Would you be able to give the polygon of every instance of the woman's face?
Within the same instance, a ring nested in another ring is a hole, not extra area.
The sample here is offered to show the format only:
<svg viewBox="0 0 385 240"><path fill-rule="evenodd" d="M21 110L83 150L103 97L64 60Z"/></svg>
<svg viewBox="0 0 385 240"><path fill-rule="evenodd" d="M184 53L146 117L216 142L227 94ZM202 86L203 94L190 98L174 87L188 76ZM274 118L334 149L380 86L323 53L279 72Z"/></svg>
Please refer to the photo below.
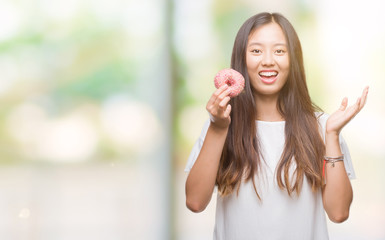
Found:
<svg viewBox="0 0 385 240"><path fill-rule="evenodd" d="M284 85L286 83L290 67L287 43L283 31L277 23L270 23L261 26L252 32L249 36L246 52L246 62L251 84L254 90L255 94L263 96L272 96L277 95Z"/></svg>

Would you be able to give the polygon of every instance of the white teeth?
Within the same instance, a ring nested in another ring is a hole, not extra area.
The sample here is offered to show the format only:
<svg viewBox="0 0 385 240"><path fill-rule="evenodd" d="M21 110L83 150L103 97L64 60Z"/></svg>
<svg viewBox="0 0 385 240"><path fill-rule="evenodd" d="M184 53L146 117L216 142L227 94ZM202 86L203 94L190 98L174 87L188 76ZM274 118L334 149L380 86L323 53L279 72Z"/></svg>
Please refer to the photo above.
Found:
<svg viewBox="0 0 385 240"><path fill-rule="evenodd" d="M277 72L260 72L259 74L262 76L271 77L269 76L274 76L278 74Z"/></svg>

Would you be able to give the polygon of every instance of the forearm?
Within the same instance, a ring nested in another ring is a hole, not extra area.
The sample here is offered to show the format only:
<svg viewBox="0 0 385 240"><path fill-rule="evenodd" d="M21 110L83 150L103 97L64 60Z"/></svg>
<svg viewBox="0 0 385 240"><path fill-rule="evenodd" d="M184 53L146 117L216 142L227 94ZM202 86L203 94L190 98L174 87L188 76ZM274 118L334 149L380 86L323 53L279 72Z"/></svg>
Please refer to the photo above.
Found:
<svg viewBox="0 0 385 240"><path fill-rule="evenodd" d="M324 207L330 219L334 222L341 222L347 219L349 212L350 205L352 201L353 195L351 184L346 172L343 160L338 162L334 163L334 168L332 163L327 163L325 167L325 172L326 184L323 190L323 199ZM331 157L337 157L342 155L339 142L339 138L338 134L327 134L325 139L326 149L326 156Z"/></svg>
<svg viewBox="0 0 385 240"><path fill-rule="evenodd" d="M198 157L187 178L185 187L186 193L186 204L189 209L195 212L199 212L204 210L208 204L210 202L215 185L220 159L227 134L228 129L218 129L210 125L205 138L202 148Z"/></svg>

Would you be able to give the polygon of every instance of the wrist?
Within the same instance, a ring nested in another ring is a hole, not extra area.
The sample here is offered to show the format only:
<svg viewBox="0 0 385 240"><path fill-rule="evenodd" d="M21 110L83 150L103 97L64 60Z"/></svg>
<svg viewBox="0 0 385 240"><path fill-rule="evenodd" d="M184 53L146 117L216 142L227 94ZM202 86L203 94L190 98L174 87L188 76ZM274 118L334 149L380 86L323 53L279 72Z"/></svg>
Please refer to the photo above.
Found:
<svg viewBox="0 0 385 240"><path fill-rule="evenodd" d="M325 138L325 143L327 148L329 148L331 146L335 145L339 145L339 134L335 132L328 132L330 133L326 133Z"/></svg>
<svg viewBox="0 0 385 240"><path fill-rule="evenodd" d="M213 131L218 134L227 134L229 126L228 125L226 126L222 126L215 123L211 122L209 128Z"/></svg>
<svg viewBox="0 0 385 240"><path fill-rule="evenodd" d="M326 131L325 136L325 138L330 139L336 138L339 139L339 134L341 133L334 131Z"/></svg>

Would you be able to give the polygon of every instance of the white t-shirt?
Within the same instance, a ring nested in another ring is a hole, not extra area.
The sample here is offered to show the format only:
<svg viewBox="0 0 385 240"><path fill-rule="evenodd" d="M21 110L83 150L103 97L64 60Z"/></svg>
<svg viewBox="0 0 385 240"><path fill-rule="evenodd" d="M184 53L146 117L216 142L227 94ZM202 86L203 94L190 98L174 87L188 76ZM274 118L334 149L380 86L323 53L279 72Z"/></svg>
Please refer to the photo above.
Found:
<svg viewBox="0 0 385 240"><path fill-rule="evenodd" d="M224 197L217 193L217 202L214 235L213 239L218 240L284 240L328 240L328 235L325 212L323 207L321 191L313 192L305 177L299 197L294 193L291 198L285 190L281 190L276 183L275 170L284 148L285 137L284 133L285 125L285 121L275 122L256 121L257 127L257 133L261 143L262 153L266 162L263 170L264 174L255 178L257 189L263 201L259 200L255 192L251 181L241 183L238 197L236 192L228 196ZM193 148L184 171L189 172L196 160L200 151L211 120L207 120L200 136ZM344 140L340 135L340 144L342 152L345 157L344 162L345 168L350 179L356 178L351 160L350 153ZM318 119L323 133L325 133L325 127L328 114L324 114Z"/></svg>

